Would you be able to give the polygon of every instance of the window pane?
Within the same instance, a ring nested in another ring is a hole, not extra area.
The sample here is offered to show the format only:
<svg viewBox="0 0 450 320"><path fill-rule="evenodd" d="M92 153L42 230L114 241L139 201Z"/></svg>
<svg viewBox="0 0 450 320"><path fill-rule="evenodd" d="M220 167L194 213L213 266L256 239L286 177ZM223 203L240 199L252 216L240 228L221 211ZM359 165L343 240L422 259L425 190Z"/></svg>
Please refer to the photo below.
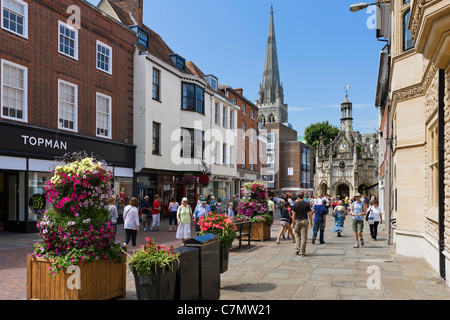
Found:
<svg viewBox="0 0 450 320"><path fill-rule="evenodd" d="M405 14L403 18L403 39L404 37L403 50L405 51L410 49L414 47L413 41L412 39L410 30L408 28L410 17L410 10L408 10Z"/></svg>
<svg viewBox="0 0 450 320"><path fill-rule="evenodd" d="M76 87L69 84L64 83L60 82L59 85L59 127L63 129L68 129L73 130L75 129L76 113L76 101L75 96L76 92Z"/></svg>
<svg viewBox="0 0 450 320"><path fill-rule="evenodd" d="M10 64L4 62L2 66L2 80L3 84L2 91L3 98L2 113L3 116L9 117L21 120L24 120L25 102L25 70Z"/></svg>

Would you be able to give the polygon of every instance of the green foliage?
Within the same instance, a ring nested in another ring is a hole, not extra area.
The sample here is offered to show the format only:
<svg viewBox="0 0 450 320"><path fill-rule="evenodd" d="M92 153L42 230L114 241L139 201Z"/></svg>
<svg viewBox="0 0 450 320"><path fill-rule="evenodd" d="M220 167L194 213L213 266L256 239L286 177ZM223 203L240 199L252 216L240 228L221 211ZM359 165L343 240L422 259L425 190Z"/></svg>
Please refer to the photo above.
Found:
<svg viewBox="0 0 450 320"><path fill-rule="evenodd" d="M168 249L165 248L165 246L157 246L152 239L146 238L148 244L142 246L142 250L140 250L130 257L128 261L129 267L136 271L136 272L139 277L144 277L152 274L157 273L159 268L163 270L173 270L174 263L179 261L179 254L174 252L173 245Z"/></svg>
<svg viewBox="0 0 450 320"><path fill-rule="evenodd" d="M319 147L321 138L323 139L323 143L326 145L332 142L336 137L339 133L339 128L332 125L327 121L324 122L312 124L305 129L305 139L308 145L312 146L315 150Z"/></svg>

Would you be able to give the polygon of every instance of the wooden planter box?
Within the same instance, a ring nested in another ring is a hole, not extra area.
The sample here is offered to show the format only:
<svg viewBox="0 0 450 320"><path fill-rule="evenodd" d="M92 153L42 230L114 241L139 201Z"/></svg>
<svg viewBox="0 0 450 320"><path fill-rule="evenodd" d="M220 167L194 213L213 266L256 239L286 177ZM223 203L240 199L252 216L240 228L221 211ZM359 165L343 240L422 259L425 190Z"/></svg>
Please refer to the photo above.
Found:
<svg viewBox="0 0 450 320"><path fill-rule="evenodd" d="M263 222L257 222L252 224L251 231L251 240L264 241L270 239L271 233L271 227L270 225Z"/></svg>
<svg viewBox="0 0 450 320"><path fill-rule="evenodd" d="M27 300L107 300L126 296L126 263L118 264L104 260L99 260L92 263L78 263L80 278L80 289L69 289L67 285L67 280L75 273L67 273L64 269L55 277L51 278L47 276L48 268L51 263L44 259L33 259L29 254L27 257Z"/></svg>

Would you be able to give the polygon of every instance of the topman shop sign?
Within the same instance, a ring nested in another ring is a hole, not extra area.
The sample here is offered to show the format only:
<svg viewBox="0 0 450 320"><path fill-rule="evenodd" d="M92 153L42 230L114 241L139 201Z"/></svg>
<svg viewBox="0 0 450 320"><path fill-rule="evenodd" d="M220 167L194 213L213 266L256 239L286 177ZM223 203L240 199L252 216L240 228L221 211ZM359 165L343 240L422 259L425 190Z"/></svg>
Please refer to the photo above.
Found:
<svg viewBox="0 0 450 320"><path fill-rule="evenodd" d="M22 137L24 145L29 145L33 146L49 148L51 149L68 150L67 143L67 142L60 141L46 138L37 137L31 136L24 135L20 136Z"/></svg>
<svg viewBox="0 0 450 320"><path fill-rule="evenodd" d="M113 166L132 168L135 166L135 146L126 144L103 140L77 135L72 135L67 133L38 128L17 124L8 123L0 120L0 154L4 155L26 157L38 157L44 159L53 160L57 157L60 157L67 153L84 151L88 154L92 153L97 156L103 159Z"/></svg>

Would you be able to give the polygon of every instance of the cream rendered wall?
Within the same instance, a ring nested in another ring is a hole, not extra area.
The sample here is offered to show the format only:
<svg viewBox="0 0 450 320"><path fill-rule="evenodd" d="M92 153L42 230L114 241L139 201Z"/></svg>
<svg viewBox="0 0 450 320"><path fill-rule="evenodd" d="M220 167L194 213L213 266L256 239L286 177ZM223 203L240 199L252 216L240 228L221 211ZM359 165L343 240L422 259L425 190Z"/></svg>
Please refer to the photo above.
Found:
<svg viewBox="0 0 450 320"><path fill-rule="evenodd" d="M209 153L205 151L206 156L210 154L210 158L204 159L211 165L211 174L224 176L235 177L237 176L237 167L236 163L237 147L237 107L229 101L217 94L215 94L210 96L207 106L208 106L208 110L211 130L208 133L207 138L207 145L210 144ZM219 103L219 124L215 124L215 102ZM215 141L219 142L219 160L217 165L215 162ZM223 125L223 109L224 105L227 109L227 124L226 129ZM223 165L223 143L226 143L227 150L226 165ZM234 114L234 129L230 130L230 109ZM234 148L233 157L233 166L230 166L230 147Z"/></svg>
<svg viewBox="0 0 450 320"><path fill-rule="evenodd" d="M137 146L136 159L136 172L140 171L144 168L179 171L199 171L201 160L181 158L180 153L181 128L201 128L206 132L209 128L209 112L205 104L205 115L195 112L181 111L181 81L200 83L204 88L207 82L194 76L183 75L176 69L160 61L153 56L148 59L146 55L135 55L135 97L134 132ZM160 155L153 155L152 150L152 138L153 122L161 123L160 150ZM152 100L152 83L153 67L160 71L160 101ZM205 100L209 95L205 93Z"/></svg>

